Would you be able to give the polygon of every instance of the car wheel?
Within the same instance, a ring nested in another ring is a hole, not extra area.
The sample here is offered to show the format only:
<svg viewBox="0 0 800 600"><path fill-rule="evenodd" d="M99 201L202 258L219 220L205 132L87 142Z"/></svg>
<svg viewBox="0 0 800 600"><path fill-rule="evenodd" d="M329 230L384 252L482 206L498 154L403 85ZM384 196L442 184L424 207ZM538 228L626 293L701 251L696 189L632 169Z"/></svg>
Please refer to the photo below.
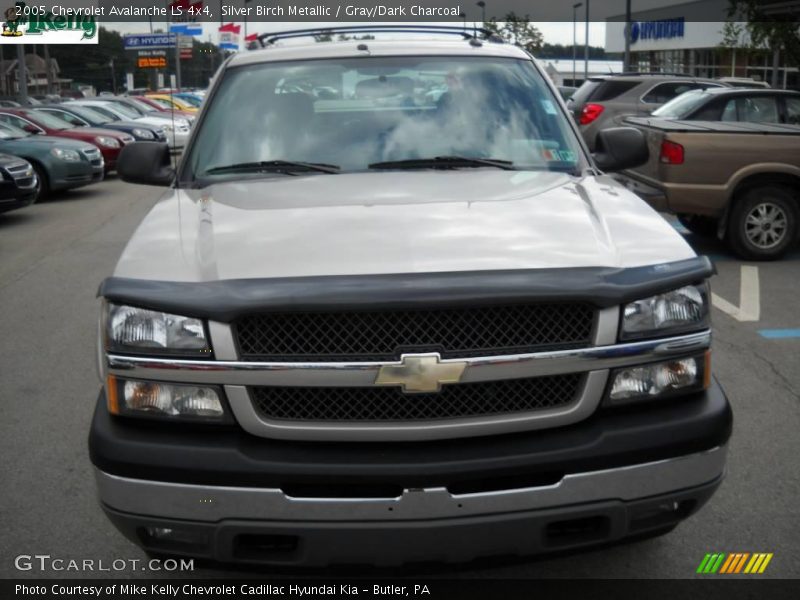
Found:
<svg viewBox="0 0 800 600"><path fill-rule="evenodd" d="M49 184L46 172L42 166L36 163L32 163L33 169L37 177L38 183L34 203L39 201L50 193Z"/></svg>
<svg viewBox="0 0 800 600"><path fill-rule="evenodd" d="M712 217L693 215L687 215L683 214L678 216L678 221L692 233L701 237L716 237L718 226L718 220Z"/></svg>
<svg viewBox="0 0 800 600"><path fill-rule="evenodd" d="M738 199L732 210L728 230L729 243L736 254L745 259L754 260L774 260L780 258L790 249L797 239L798 233L798 193L790 188L777 185L768 185L748 190Z"/></svg>

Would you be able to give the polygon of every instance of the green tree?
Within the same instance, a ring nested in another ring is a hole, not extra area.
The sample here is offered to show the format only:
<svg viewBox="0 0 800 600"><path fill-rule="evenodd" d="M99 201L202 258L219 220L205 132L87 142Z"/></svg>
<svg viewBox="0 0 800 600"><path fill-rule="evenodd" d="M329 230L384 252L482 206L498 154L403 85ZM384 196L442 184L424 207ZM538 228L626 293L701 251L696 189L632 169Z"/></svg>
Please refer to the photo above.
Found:
<svg viewBox="0 0 800 600"><path fill-rule="evenodd" d="M747 30L752 44L757 47L763 47L778 50L784 55L787 64L800 65L800 13L788 10L784 13L777 12L781 9L773 6L771 11L769 3L763 3L758 0L729 0L729 17L747 22Z"/></svg>
<svg viewBox="0 0 800 600"><path fill-rule="evenodd" d="M483 23L484 28L498 35L508 42L523 47L527 50L532 53L538 52L543 46L543 35L530 21L529 14L523 17L516 15L513 11L506 14L503 21L499 22L493 18Z"/></svg>
<svg viewBox="0 0 800 600"><path fill-rule="evenodd" d="M731 57L731 76L735 76L737 60L737 50L742 50L742 53L745 57L745 66L747 52L750 42L745 29L741 24L734 21L726 21L721 32L723 38L719 46L721 49L730 51Z"/></svg>

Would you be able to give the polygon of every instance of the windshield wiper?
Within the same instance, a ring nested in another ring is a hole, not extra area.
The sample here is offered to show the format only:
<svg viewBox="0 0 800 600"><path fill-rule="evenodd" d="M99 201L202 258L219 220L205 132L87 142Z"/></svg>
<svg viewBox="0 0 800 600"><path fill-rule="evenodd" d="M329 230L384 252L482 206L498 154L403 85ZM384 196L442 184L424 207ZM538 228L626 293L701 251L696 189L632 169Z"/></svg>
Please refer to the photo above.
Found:
<svg viewBox="0 0 800 600"><path fill-rule="evenodd" d="M335 165L320 163L311 163L294 161L278 160L271 160L269 161L246 162L223 166L215 167L207 170L205 174L211 174L231 172L283 172L288 173L300 171L313 171L332 174L340 173L340 168Z"/></svg>
<svg viewBox="0 0 800 600"><path fill-rule="evenodd" d="M473 167L487 166L507 170L516 170L511 161L486 158L455 156L436 156L438 157L427 158L407 159L403 160L379 162L368 165L369 169L411 169L434 168L450 168Z"/></svg>

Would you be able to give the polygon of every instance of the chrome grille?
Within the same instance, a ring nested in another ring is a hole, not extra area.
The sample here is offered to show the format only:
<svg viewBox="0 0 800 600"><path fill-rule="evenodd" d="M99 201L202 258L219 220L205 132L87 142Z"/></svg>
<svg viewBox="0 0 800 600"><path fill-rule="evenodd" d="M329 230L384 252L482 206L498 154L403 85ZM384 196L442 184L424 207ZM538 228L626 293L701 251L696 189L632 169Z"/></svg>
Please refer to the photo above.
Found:
<svg viewBox="0 0 800 600"><path fill-rule="evenodd" d="M13 178L29 177L33 168L27 163L13 163L5 166L5 168Z"/></svg>
<svg viewBox="0 0 800 600"><path fill-rule="evenodd" d="M94 148L92 149L86 149L82 150L84 155L90 163L94 166L100 166L103 160L101 153L99 149Z"/></svg>
<svg viewBox="0 0 800 600"><path fill-rule="evenodd" d="M34 186L34 172L32 166L27 163L15 163L4 166L9 175L16 183L21 188L30 188Z"/></svg>
<svg viewBox="0 0 800 600"><path fill-rule="evenodd" d="M245 360L292 361L370 361L397 360L403 352L439 352L444 359L524 353L547 349L567 349L591 345L596 310L589 305L581 303L553 303L414 310L382 310L339 312L288 312L251 315L240 318L233 324L240 357Z"/></svg>
<svg viewBox="0 0 800 600"><path fill-rule="evenodd" d="M399 388L377 387L271 387L260 386L250 388L251 399L255 410L261 417L270 420L376 422L436 420L488 416L502 414L527 413L566 406L576 401L583 387L584 374L575 373L563 375L450 385L446 385L437 393L404 394Z"/></svg>

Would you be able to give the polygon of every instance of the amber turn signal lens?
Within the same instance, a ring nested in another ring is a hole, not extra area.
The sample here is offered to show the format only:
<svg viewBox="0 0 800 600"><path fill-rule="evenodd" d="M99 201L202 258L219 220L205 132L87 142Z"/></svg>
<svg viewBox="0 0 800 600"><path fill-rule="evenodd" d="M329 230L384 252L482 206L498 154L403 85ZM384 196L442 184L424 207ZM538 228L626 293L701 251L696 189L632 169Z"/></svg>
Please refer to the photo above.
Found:
<svg viewBox="0 0 800 600"><path fill-rule="evenodd" d="M115 415L119 414L118 384L116 377L112 375L108 375L106 382L106 386L107 406L110 413Z"/></svg>

